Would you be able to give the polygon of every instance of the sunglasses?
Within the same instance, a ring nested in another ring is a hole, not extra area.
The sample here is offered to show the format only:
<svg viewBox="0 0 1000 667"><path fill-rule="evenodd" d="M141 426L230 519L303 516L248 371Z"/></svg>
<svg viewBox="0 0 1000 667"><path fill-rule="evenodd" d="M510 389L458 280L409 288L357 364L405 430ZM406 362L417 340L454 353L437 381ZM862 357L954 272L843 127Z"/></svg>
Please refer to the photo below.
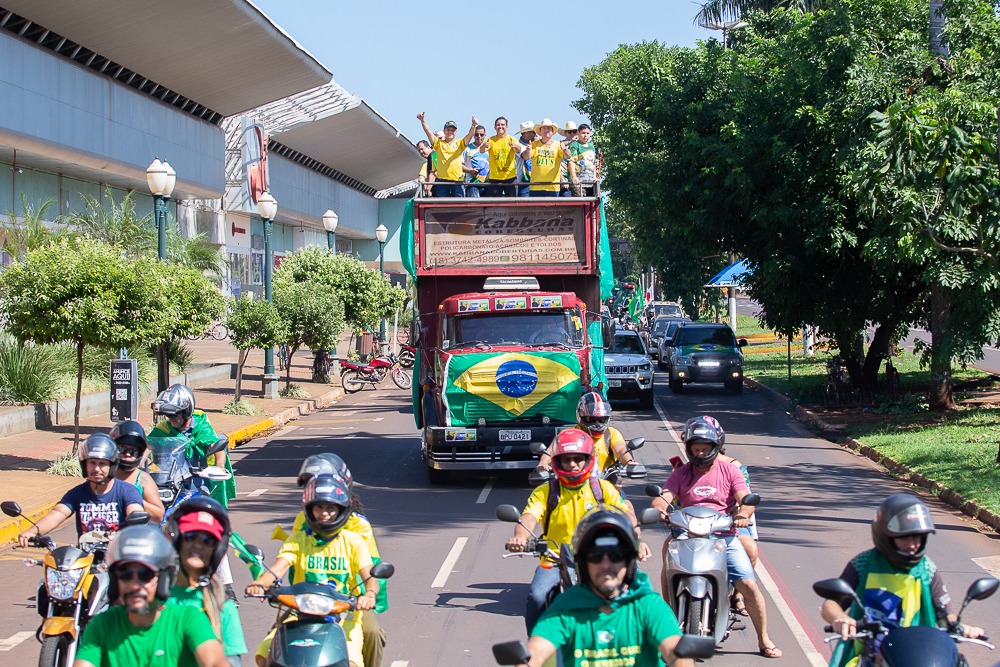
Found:
<svg viewBox="0 0 1000 667"><path fill-rule="evenodd" d="M136 458L140 455L141 451L138 447L132 446L123 446L119 448L121 456L125 457Z"/></svg>
<svg viewBox="0 0 1000 667"><path fill-rule="evenodd" d="M596 565L602 563L606 556L613 564L620 564L625 562L626 557L623 551L615 549L617 550L607 550L593 551L588 554L586 559L588 563Z"/></svg>
<svg viewBox="0 0 1000 667"><path fill-rule="evenodd" d="M142 583L148 583L158 575L154 570L143 567L141 568L124 568L115 570L115 575L119 582L128 582L137 578Z"/></svg>
<svg viewBox="0 0 1000 667"><path fill-rule="evenodd" d="M207 533L200 531L195 531L193 532L187 532L182 534L183 541L190 543L194 543L200 541L205 546L215 546L219 541L213 536Z"/></svg>
<svg viewBox="0 0 1000 667"><path fill-rule="evenodd" d="M484 137L485 135L485 133L475 133L475 136L478 137Z"/></svg>

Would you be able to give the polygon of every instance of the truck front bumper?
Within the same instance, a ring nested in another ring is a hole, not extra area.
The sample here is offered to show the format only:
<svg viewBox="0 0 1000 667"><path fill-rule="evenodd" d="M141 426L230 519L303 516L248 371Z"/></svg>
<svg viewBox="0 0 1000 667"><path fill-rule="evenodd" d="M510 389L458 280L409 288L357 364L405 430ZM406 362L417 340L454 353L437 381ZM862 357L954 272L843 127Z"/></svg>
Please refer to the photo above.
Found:
<svg viewBox="0 0 1000 667"><path fill-rule="evenodd" d="M537 464L537 456L531 452L529 446L531 442L541 442L547 444L551 442L557 432L572 425L519 427L512 425L504 428L488 427L465 428L443 427L425 427L422 441L422 453L427 467L438 470L533 470ZM524 438L525 431L529 434L526 439L508 440L509 436Z"/></svg>

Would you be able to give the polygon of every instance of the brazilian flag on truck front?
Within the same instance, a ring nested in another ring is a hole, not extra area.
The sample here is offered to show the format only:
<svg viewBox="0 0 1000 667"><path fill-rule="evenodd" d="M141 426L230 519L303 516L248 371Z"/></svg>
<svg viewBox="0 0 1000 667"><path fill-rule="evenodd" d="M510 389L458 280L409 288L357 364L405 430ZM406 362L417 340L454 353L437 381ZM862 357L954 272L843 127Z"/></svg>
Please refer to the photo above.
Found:
<svg viewBox="0 0 1000 667"><path fill-rule="evenodd" d="M516 419L547 416L555 423L572 423L576 421L576 407L581 395L580 363L575 353L562 351L456 354L448 358L444 374L447 382L444 391L448 426L475 427L481 418L491 425Z"/></svg>

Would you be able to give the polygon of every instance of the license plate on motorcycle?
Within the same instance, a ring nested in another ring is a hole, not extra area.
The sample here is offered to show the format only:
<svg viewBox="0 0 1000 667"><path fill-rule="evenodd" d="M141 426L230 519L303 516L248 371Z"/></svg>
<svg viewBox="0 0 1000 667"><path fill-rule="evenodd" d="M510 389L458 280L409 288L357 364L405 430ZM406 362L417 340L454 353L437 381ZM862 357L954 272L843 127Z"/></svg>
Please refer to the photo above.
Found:
<svg viewBox="0 0 1000 667"><path fill-rule="evenodd" d="M620 388L622 385L622 381L617 379L609 379L608 382L608 386L611 388Z"/></svg>
<svg viewBox="0 0 1000 667"><path fill-rule="evenodd" d="M526 442L531 440L531 430L499 430L499 441L503 442L522 441Z"/></svg>

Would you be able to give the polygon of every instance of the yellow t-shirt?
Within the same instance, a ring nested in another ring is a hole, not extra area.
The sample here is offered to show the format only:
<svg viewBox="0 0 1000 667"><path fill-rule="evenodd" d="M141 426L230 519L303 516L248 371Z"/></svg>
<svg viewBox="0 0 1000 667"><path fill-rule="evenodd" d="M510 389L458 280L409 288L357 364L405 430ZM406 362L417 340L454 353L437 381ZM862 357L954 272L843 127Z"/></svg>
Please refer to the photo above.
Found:
<svg viewBox="0 0 1000 667"><path fill-rule="evenodd" d="M368 548L361 536L347 530L342 529L331 541L324 542L302 531L293 532L281 547L278 556L292 563L294 571L292 584L303 582L324 583L335 582L338 592L347 595L352 594L352 589L362 569L373 567L373 562Z"/></svg>
<svg viewBox="0 0 1000 667"><path fill-rule="evenodd" d="M530 190L538 191L559 191L560 184L562 160L570 157L568 152L564 152L561 143L553 137L548 145L542 144L541 140L537 139L532 142L531 157L532 161L531 182ZM534 185L537 183L549 183L542 185Z"/></svg>
<svg viewBox="0 0 1000 667"><path fill-rule="evenodd" d="M549 523L549 531L544 537L548 540L553 551L558 552L561 545L570 545L577 525L586 513L597 505L596 500L589 481L581 487L574 490L560 487L561 491L559 499L552 513ZM545 483L537 487L529 497L523 513L531 514L538 520L539 526L544 526L544 519L548 506L549 484ZM613 484L604 480L599 480L604 496L604 503L626 511L626 506L620 494Z"/></svg>
<svg viewBox="0 0 1000 667"><path fill-rule="evenodd" d="M365 542L372 559L381 559L380 553L374 538L374 532L371 523L365 518L353 512L342 530L350 531L362 537ZM295 517L292 529L292 533L304 533L306 528L305 517L304 510Z"/></svg>
<svg viewBox="0 0 1000 667"><path fill-rule="evenodd" d="M594 452L596 459L596 465L599 470L604 470L610 466L614 459L614 455L612 451L612 447L620 442L624 442L624 438L620 432L613 427L608 426L604 433L601 433L599 437L594 438ZM583 425L577 427L588 433L590 433Z"/></svg>
<svg viewBox="0 0 1000 667"><path fill-rule="evenodd" d="M495 136L491 137L488 151L490 167L489 178L493 180L504 180L516 177L516 156L523 148L518 139L510 135L506 135L502 140Z"/></svg>
<svg viewBox="0 0 1000 667"><path fill-rule="evenodd" d="M464 182L464 173L462 169L463 161L463 152L467 145L463 137L450 142L446 142L440 138L436 138L433 147L437 154L438 159L437 180L442 180Z"/></svg>

